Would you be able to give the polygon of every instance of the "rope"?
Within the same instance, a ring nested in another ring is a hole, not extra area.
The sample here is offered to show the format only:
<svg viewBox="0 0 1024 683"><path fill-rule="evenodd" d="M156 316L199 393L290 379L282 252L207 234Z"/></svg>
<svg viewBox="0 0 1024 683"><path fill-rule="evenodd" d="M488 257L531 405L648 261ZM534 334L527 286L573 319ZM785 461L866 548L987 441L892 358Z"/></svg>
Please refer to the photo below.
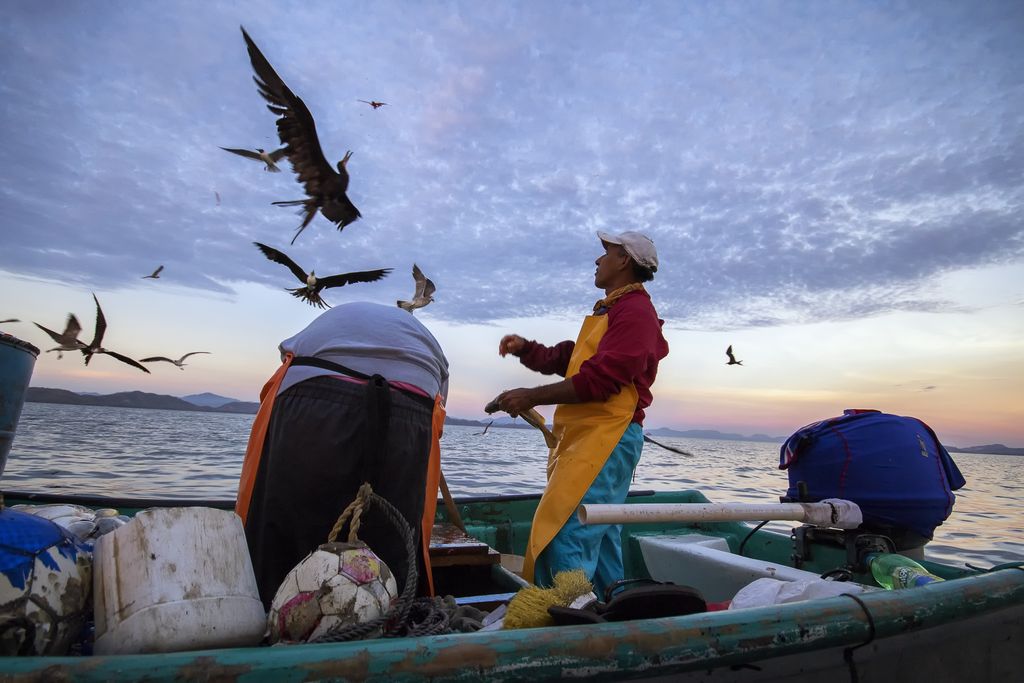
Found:
<svg viewBox="0 0 1024 683"><path fill-rule="evenodd" d="M843 658L847 665L850 672L850 677L851 683L858 683L859 678L857 669L853 657L854 651L873 642L876 634L876 629L872 615L866 605L858 596L851 594L841 594L855 601L861 608L866 615L869 628L869 632L867 640L860 644L852 647L845 648L843 652Z"/></svg>
<svg viewBox="0 0 1024 683"><path fill-rule="evenodd" d="M348 539L348 543L355 543L359 540L357 536L363 510L368 507L372 496L376 496L369 483L365 482L360 486L354 499L341 514L332 528L328 536L328 542L335 542L349 517L352 517ZM391 505L385 499L380 499L386 504Z"/></svg>

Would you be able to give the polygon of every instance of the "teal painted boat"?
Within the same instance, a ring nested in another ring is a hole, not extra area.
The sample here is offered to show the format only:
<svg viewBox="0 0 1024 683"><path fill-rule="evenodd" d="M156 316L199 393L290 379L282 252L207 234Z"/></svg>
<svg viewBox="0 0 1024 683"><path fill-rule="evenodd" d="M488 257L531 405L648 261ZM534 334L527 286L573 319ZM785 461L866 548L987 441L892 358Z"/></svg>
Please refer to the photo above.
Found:
<svg viewBox="0 0 1024 683"><path fill-rule="evenodd" d="M1024 679L1020 654L1024 646L1024 570L1015 565L983 571L925 561L927 570L947 580L901 590L883 590L761 607L607 623L332 643L209 650L161 654L64 657L7 657L0 660L0 681L321 681L532 681L576 677L590 680L755 681L1004 681ZM641 524L622 527L627 575L694 586L710 601L726 599L739 587L763 575L791 579L848 571L854 546L841 531L802 526L788 536L737 522ZM517 495L456 500L456 509L469 533L506 559L523 554L538 496ZM469 604L498 603L525 584L505 563L476 561L469 564L435 562L437 588ZM231 509L233 501L166 501L5 493L6 504L72 503L92 507L113 507L128 514L150 507L199 505ZM698 491L632 493L627 503L707 503ZM877 586L869 575L854 573L851 579L867 586ZM449 511L438 504L438 524L447 524Z"/></svg>

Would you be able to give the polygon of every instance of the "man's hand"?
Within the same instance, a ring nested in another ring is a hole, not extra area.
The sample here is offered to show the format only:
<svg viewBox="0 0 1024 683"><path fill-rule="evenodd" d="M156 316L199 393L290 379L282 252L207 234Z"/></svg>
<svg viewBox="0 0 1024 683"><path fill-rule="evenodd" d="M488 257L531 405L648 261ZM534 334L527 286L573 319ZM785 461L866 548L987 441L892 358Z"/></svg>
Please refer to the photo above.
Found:
<svg viewBox="0 0 1024 683"><path fill-rule="evenodd" d="M525 388L518 388L503 392L498 398L498 404L500 409L506 412L513 417L518 417L520 413L527 411L537 405L532 398L533 390Z"/></svg>
<svg viewBox="0 0 1024 683"><path fill-rule="evenodd" d="M513 334L504 336L499 343L498 351L500 356L503 357L510 353L517 356L522 350L526 344L526 340L521 336Z"/></svg>

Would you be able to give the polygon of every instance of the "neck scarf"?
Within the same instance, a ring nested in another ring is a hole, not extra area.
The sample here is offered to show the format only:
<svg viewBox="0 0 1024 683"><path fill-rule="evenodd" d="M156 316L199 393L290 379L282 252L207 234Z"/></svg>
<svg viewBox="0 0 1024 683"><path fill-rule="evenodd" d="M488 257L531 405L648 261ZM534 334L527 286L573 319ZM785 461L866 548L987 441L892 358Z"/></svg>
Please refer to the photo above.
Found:
<svg viewBox="0 0 1024 683"><path fill-rule="evenodd" d="M597 301L594 306L594 314L601 314L606 313L609 308L619 299L626 294L638 290L644 290L643 283L631 283L613 291L603 298Z"/></svg>

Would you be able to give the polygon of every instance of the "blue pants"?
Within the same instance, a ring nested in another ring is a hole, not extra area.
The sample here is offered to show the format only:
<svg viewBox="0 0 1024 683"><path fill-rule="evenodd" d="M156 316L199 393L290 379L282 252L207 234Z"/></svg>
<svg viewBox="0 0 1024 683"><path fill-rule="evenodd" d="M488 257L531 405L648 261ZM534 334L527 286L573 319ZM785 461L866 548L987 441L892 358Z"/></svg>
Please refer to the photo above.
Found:
<svg viewBox="0 0 1024 683"><path fill-rule="evenodd" d="M561 571L582 568L591 581L598 596L602 596L606 587L624 576L621 546L621 525L581 525L575 511L535 561L534 582L539 587L551 587L555 574ZM642 428L639 424L631 423L582 499L580 504L622 504L626 499L634 470L640 458L643 442Z"/></svg>

